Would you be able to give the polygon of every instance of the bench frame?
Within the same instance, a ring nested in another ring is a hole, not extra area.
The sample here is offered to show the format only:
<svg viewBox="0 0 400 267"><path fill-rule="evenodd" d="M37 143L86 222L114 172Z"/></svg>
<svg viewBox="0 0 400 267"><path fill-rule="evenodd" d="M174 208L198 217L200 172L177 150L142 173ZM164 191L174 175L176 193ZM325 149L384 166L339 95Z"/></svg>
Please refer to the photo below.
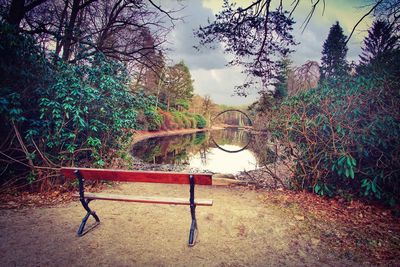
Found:
<svg viewBox="0 0 400 267"><path fill-rule="evenodd" d="M85 191L84 187L85 179L82 174L79 168L75 168L73 172L74 176L78 179L79 183L79 199L83 207L87 213L83 218L81 223L78 229L77 234L80 238L82 236L95 227L100 224L100 220L97 214L89 207L89 203L93 200L98 199L103 199L92 196L85 196ZM190 187L190 195L189 200L191 219L191 224L189 232L189 236L188 245L190 247L195 245L197 234L198 232L196 216L196 205L194 193L196 183L195 178L193 174L188 174L188 183ZM168 204L172 204L165 201L160 202L149 200L144 201L139 199L134 200L132 199L121 199L103 198L105 200L122 200L136 202L149 203ZM90 216L94 218L96 222L90 229L85 232L84 231L87 222ZM187 204L185 203L171 203L174 204ZM211 203L205 204L206 205L212 205L212 201ZM64 169L72 169L70 168L61 168Z"/></svg>

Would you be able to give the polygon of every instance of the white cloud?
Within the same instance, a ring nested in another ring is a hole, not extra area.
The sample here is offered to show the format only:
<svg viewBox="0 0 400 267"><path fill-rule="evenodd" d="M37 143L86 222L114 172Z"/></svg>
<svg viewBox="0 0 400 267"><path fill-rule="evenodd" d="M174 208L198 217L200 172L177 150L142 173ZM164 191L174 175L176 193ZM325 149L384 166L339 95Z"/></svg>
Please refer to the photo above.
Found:
<svg viewBox="0 0 400 267"><path fill-rule="evenodd" d="M234 87L243 84L245 77L241 72L242 69L238 67L227 67L226 65L230 59L230 56L223 53L221 46L217 44L215 49L209 49L202 47L199 52L192 46L199 46L199 41L194 35L193 30L198 29L200 25L207 25L208 19L214 19L214 11L207 6L203 6L201 1L195 0L188 0L181 2L186 6L178 15L184 17L184 22L177 22L175 28L170 34L168 48L172 50L167 56L175 63L182 60L187 64L194 80L195 93L201 95L210 95L213 101L220 104L237 105L250 104L256 100L258 94L254 93L247 97L240 97L234 94Z"/></svg>
<svg viewBox="0 0 400 267"><path fill-rule="evenodd" d="M196 93L200 95L210 95L213 100L217 103L233 105L238 105L251 104L256 100L257 96L256 92L252 92L248 97L240 97L234 94L234 86L237 85L242 84L245 79L245 75L241 74L241 69L238 67L234 67L230 68L214 69L211 70L199 69L191 71L193 79L195 80L194 85L196 89Z"/></svg>
<svg viewBox="0 0 400 267"><path fill-rule="evenodd" d="M301 27L307 15L310 11L311 5L309 1L300 1L300 4L294 14L296 22L294 29L294 34L296 41L301 43L296 47L292 57L295 65L300 65L304 63L308 60L312 60L320 62L322 48L323 44L327 37L331 26L338 21L343 29L345 35L348 36L356 23L368 10L360 7L366 4L364 0L337 0L335 1L325 1L326 7L321 4L317 7L315 12L309 23L302 34ZM367 17L360 25L353 35L348 44L348 51L347 58L349 62L353 60L358 62L358 56L361 51L361 44L366 34L366 30L371 25L371 18Z"/></svg>
<svg viewBox="0 0 400 267"><path fill-rule="evenodd" d="M214 19L211 10L202 6L201 1L195 0L187 0L182 3L187 6L179 13L183 18L183 22L177 22L175 28L171 33L169 39L169 48L173 49L169 55L174 62L184 60L191 70L198 69L206 69L223 68L228 63L221 48L217 44L217 49L202 49L199 51L193 47L199 45L199 41L194 35L193 30L198 29L200 25L206 25L208 18Z"/></svg>
<svg viewBox="0 0 400 267"><path fill-rule="evenodd" d="M192 46L198 46L198 40L193 33L193 29L198 29L200 25L207 25L207 19L214 20L214 14L218 12L222 6L223 0L184 0L177 3L187 6L176 15L184 16L184 22L176 22L175 28L169 36L169 48L173 50L168 56L176 63L182 60L188 65L194 80L195 92L201 95L210 95L212 99L218 103L234 105L239 104L248 104L256 100L256 92L247 98L239 97L231 97L234 92L234 87L241 84L246 80L239 67L225 67L230 57L224 54L220 46L213 50L204 48L199 52ZM331 26L337 21L343 26L345 36L349 34L353 26L366 10L357 8L364 0L347 1L343 0L327 1L324 15L322 17L322 4L318 6L315 13L307 27L302 34L300 27L311 8L310 1L301 1L299 6L294 15L296 22L293 33L297 42L301 43L293 48L297 51L291 55L295 65L302 65L308 60L320 61L323 42L327 37ZM366 33L357 31L348 44L349 51L347 57L349 61L353 60L358 61L358 55L360 51L361 42ZM360 25L360 29L366 29L370 23L370 19ZM174 6L177 2L164 0L166 5ZM248 3L252 0L241 0L240 3ZM293 0L285 0L289 7Z"/></svg>

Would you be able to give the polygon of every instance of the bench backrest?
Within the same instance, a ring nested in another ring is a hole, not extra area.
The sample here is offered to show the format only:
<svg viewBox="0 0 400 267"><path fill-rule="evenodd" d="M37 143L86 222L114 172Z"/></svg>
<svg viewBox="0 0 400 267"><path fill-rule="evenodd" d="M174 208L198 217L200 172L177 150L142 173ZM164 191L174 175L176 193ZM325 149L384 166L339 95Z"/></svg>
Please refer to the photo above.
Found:
<svg viewBox="0 0 400 267"><path fill-rule="evenodd" d="M84 179L89 180L105 180L127 182L141 182L156 183L179 184L190 184L189 175L193 175L194 179L194 183L200 185L212 185L212 174L206 173L186 173L168 172L146 171L132 171L128 170L106 169L78 168L70 167L64 167L59 169L66 179L77 179L74 171L78 170Z"/></svg>

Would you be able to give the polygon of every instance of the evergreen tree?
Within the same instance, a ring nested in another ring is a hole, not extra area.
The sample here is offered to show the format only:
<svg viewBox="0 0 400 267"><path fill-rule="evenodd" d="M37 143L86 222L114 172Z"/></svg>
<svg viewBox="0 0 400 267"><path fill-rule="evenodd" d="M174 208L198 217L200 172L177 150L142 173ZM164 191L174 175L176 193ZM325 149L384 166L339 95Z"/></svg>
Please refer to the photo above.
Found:
<svg viewBox="0 0 400 267"><path fill-rule="evenodd" d="M321 61L322 65L321 69L323 77L336 77L346 73L348 68L348 65L346 60L346 56L348 49L346 45L346 39L347 37L343 34L343 30L337 21L330 29L328 36L323 45L322 56Z"/></svg>
<svg viewBox="0 0 400 267"><path fill-rule="evenodd" d="M362 48L362 53L360 56L360 61L361 65L367 65L371 63L378 63L375 61L385 61L385 57L389 56L391 52L399 48L399 36L394 31L393 25L383 20L375 20L371 28L368 32L368 36L364 40L364 45Z"/></svg>
<svg viewBox="0 0 400 267"><path fill-rule="evenodd" d="M291 71L291 66L292 62L289 58L288 56L284 56L278 63L277 65L279 69L277 73L276 79L276 83L274 84L275 88L273 95L275 99L279 100L283 98L288 95L288 77L292 70Z"/></svg>

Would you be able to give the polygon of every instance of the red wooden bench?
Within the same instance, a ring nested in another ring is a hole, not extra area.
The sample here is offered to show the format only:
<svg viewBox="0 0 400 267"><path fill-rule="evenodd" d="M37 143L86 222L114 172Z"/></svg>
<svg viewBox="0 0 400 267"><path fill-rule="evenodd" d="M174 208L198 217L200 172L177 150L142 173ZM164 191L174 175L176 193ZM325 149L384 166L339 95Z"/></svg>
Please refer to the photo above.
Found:
<svg viewBox="0 0 400 267"><path fill-rule="evenodd" d="M197 223L195 214L196 206L212 206L213 202L211 199L195 199L194 194L195 184L200 185L212 185L212 174L202 174L163 172L137 171L118 170L106 169L72 168L61 168L61 173L68 179L73 179L77 178L79 182L79 199L87 213L84 217L78 229L77 235L81 236L85 234L84 230L87 220L91 215L96 221L95 227L100 223L100 219L96 213L90 209L89 202L93 200L101 200L120 201L146 203L161 204L190 205L190 209L192 222L189 233L189 240L188 245L192 247L195 243L197 234ZM85 192L84 185L84 180L103 180L129 182L159 183L174 184L188 184L190 189L190 194L189 198L181 198L159 197L123 195L96 193L91 193Z"/></svg>

